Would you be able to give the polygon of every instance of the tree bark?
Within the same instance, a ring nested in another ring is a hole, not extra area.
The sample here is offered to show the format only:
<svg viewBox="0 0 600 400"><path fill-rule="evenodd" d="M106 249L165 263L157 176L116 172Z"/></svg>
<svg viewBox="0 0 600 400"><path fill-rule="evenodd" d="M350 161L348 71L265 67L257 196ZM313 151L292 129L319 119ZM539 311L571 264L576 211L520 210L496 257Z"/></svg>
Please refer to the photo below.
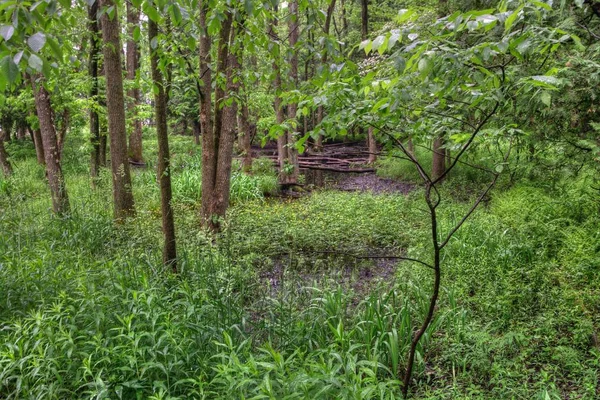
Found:
<svg viewBox="0 0 600 400"><path fill-rule="evenodd" d="M369 154L368 161L369 164L374 164L377 159L377 155L378 149L377 144L374 138L374 128L371 126L369 126L368 131L368 135L367 139L368 145L368 150Z"/></svg>
<svg viewBox="0 0 600 400"><path fill-rule="evenodd" d="M43 85L43 79L40 74L36 76L31 76L31 82L34 95L36 108L39 121L44 151L46 169L46 173L51 193L53 210L56 215L63 216L69 212L70 208L69 200L61 167L59 154L59 150L56 131L53 119L53 115L50 98L49 94Z"/></svg>
<svg viewBox="0 0 600 400"><path fill-rule="evenodd" d="M230 102L230 96L235 96L239 89L239 77L234 78L234 74L240 67L236 55L231 52L231 45L235 36L232 13L227 10L225 20L222 22L217 51L216 76L226 76L226 88L219 82L215 88L214 121L210 127L211 110L209 102L211 83L206 81L202 88L201 116L203 146L202 151L202 222L213 231L220 230L221 220L225 215L229 202L231 167L233 156L233 145L235 140L237 105L235 101ZM200 65L203 74L207 72L210 48L208 37L201 37ZM200 19L202 32L206 33L206 14L207 8L205 4L201 9Z"/></svg>
<svg viewBox="0 0 600 400"><path fill-rule="evenodd" d="M200 145L201 128L199 120L196 116L192 120L193 132L195 145Z"/></svg>
<svg viewBox="0 0 600 400"><path fill-rule="evenodd" d="M288 27L289 27L289 44L291 49L290 64L290 78L291 84L294 89L298 87L298 51L296 47L299 37L299 23L298 0L291 0L288 5L290 15ZM288 106L288 119L294 121L292 125L294 130L287 131L288 161L291 166L291 174L286 174L285 178L285 183L290 184L296 183L299 175L298 152L295 146L296 137L295 126L297 126L297 121L296 117L297 111L297 103L290 103Z"/></svg>
<svg viewBox="0 0 600 400"><path fill-rule="evenodd" d="M91 79L92 84L90 90L90 98L92 105L89 112L90 136L92 147L92 151L90 159L90 175L92 183L92 187L95 187L99 176L99 169L101 164L100 137L100 125L99 116L97 111L98 103L98 59L100 51L98 19L97 17L98 5L98 1L95 1L92 5L88 7L88 28L90 36L90 50L88 62L88 73Z"/></svg>
<svg viewBox="0 0 600 400"><path fill-rule="evenodd" d="M446 157L445 149L443 148L444 142L442 137L436 137L433 142L432 171L432 180L435 180L444 174L446 169L445 161Z"/></svg>
<svg viewBox="0 0 600 400"><path fill-rule="evenodd" d="M132 119L132 129L129 138L129 159L135 163L143 163L142 140L142 121L137 116L137 108L141 102L140 90L136 82L136 75L140 65L140 48L137 42L133 38L135 28L140 26L140 11L133 6L131 2L127 2L127 21L129 37L127 43L127 57L126 61L127 67L127 78L134 86L128 90L127 94L129 98L128 105L128 110Z"/></svg>
<svg viewBox="0 0 600 400"><path fill-rule="evenodd" d="M41 165L45 165L45 160L43 144L40 128L33 129L34 146L35 144L37 162Z"/></svg>
<svg viewBox="0 0 600 400"><path fill-rule="evenodd" d="M211 159L211 149L215 149L212 119L212 106L211 102L212 92L211 49L212 44L211 39L207 32L207 24L208 0L202 0L200 6L200 15L199 19L200 27L199 65L202 83L200 95L200 122L202 134L202 184L203 188L202 192L201 211L203 225L209 223L211 212L211 205L209 201L208 190L205 192L204 188L211 188L214 186L214 166Z"/></svg>
<svg viewBox="0 0 600 400"><path fill-rule="evenodd" d="M2 169L4 176L9 177L12 173L12 167L8 160L8 155L5 148L4 141L0 139L0 165Z"/></svg>
<svg viewBox="0 0 600 400"><path fill-rule="evenodd" d="M368 0L361 0L361 34L362 40L366 40L368 36L369 28L368 4ZM369 153L368 163L372 164L376 161L377 145L374 136L374 129L370 126L367 131L367 146Z"/></svg>
<svg viewBox="0 0 600 400"><path fill-rule="evenodd" d="M125 112L125 107L121 61L120 25L114 0L100 0L100 6L107 9L112 7L112 16L105 12L101 18L103 42L104 64L106 76L106 86L109 130L113 189L114 213L115 220L120 221L127 217L135 214L134 200L132 190L129 162L127 152L127 142Z"/></svg>
<svg viewBox="0 0 600 400"><path fill-rule="evenodd" d="M171 204L172 196L170 161L167 120L166 99L162 74L158 66L159 58L156 52L150 49L151 69L152 81L159 91L155 93L155 114L156 128L158 143L158 151L157 174L160 187L161 199L162 228L164 241L163 252L163 261L164 265L170 267L173 272L177 272L177 262L175 229L173 211ZM149 44L157 36L158 32L157 24L148 18L148 26Z"/></svg>

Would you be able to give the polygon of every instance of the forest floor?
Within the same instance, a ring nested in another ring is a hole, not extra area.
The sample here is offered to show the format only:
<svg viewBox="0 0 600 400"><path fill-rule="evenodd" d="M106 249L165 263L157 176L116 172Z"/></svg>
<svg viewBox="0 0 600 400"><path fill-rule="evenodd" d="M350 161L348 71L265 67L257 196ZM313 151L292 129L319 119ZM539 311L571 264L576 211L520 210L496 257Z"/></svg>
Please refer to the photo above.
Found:
<svg viewBox="0 0 600 400"><path fill-rule="evenodd" d="M415 263L392 258L402 256L430 260L430 226L420 186L411 165L383 156L376 164L377 173L324 173L325 187L307 185L307 194L295 199L276 197L277 179L272 158L257 159L249 176L236 165L232 177L231 204L222 234L215 236L199 227L201 153L189 137L172 136L173 190L180 272L176 277L164 272L161 261L160 195L153 166L157 144L152 134L144 143L148 167L133 170L133 187L138 216L119 226L112 222L111 172L103 168L97 190L90 187L85 136L71 135L65 145L63 168L73 213L63 220L50 215L50 194L30 141L7 145L16 170L12 178L0 181L0 398L286 398L399 398L398 378L413 331L424 318L432 281L431 271ZM528 178L515 185L501 180L486 205L476 211L443 250L442 288L436 316L419 352L412 389L414 399L600 399L600 295L600 226L597 194L590 189L593 175L584 171L577 176L559 175ZM458 166L440 188L439 233L447 232L464 214L489 177ZM427 163L427 153L418 154Z"/></svg>

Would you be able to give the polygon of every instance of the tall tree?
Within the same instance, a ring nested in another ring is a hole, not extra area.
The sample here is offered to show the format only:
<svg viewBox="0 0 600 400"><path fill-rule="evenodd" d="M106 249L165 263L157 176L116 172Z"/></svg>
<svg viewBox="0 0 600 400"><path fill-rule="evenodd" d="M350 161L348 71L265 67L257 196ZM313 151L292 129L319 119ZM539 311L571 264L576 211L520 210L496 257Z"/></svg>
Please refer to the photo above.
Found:
<svg viewBox="0 0 600 400"><path fill-rule="evenodd" d="M297 43L299 39L299 33L300 27L299 23L298 0L292 0L288 3L289 11L289 33L290 57L289 61L290 67L290 83L292 88L295 89L298 87L298 54ZM288 119L292 122L287 133L288 161L291 166L291 172L286 175L286 183L296 184L299 174L298 152L295 146L296 138L295 140L297 124L296 116L298 107L296 102L288 103Z"/></svg>
<svg viewBox="0 0 600 400"><path fill-rule="evenodd" d="M99 176L99 169L101 164L100 137L100 123L97 109L98 105L98 58L100 54L100 47L98 19L97 13L98 11L98 1L94 1L92 5L88 7L88 27L90 42L90 49L88 63L88 73L91 79L90 98L92 105L89 112L90 133L92 148L90 163L90 173L92 181L94 187Z"/></svg>
<svg viewBox="0 0 600 400"><path fill-rule="evenodd" d="M217 56L215 74L217 78L226 77L224 85L220 78L215 84L214 95L215 102L213 111L210 105L212 83L210 79L210 54L211 42L208 36L207 23L208 3L202 1L200 15L201 36L200 41L200 69L203 81L201 92L200 116L202 128L202 196L201 214L203 223L214 231L219 231L221 220L225 215L229 202L231 167L233 156L233 145L235 140L237 104L234 98L239 89L239 77L234 76L239 68L239 62L233 48L236 30L234 24L233 11L229 9L225 11L225 17L221 24L217 46Z"/></svg>
<svg viewBox="0 0 600 400"><path fill-rule="evenodd" d="M120 25L116 6L113 0L100 0L100 6L107 11L102 14L101 22L103 41L104 66L106 75L106 96L108 112L108 122L110 141L110 148L113 188L114 218L118 221L135 214L134 200L132 192L130 170L127 152L127 143L125 113L125 107L121 61Z"/></svg>
<svg viewBox="0 0 600 400"><path fill-rule="evenodd" d="M155 117L158 145L158 151L157 174L160 187L161 199L162 228L164 240L163 253L163 262L165 266L169 266L173 272L177 272L177 262L175 229L173 211L171 204L172 196L170 161L167 118L166 97L162 73L159 68L159 57L157 53L158 47L154 51L150 49L151 72L152 80L155 88ZM158 35L158 28L156 23L150 17L148 20L148 31L149 43L154 43Z"/></svg>
<svg viewBox="0 0 600 400"><path fill-rule="evenodd" d="M361 0L361 36L363 41L367 39L369 31L369 19L368 4L368 0ZM368 159L368 163L372 164L376 161L377 145L374 136L374 130L373 126L369 126L367 132L367 137Z"/></svg>
<svg viewBox="0 0 600 400"><path fill-rule="evenodd" d="M140 66L140 48L136 39L135 40L136 30L139 30L140 11L128 1L127 3L127 18L128 34L126 60L127 74L127 78L132 86L128 91L128 109L132 118L132 128L129 138L129 156L131 161L135 163L143 163L142 140L142 121L137 115L137 108L141 102L140 90L136 82L136 76Z"/></svg>
<svg viewBox="0 0 600 400"><path fill-rule="evenodd" d="M53 118L53 113L51 104L50 95L44 86L44 79L41 74L37 74L30 77L35 100L35 104L39 121L43 145L46 168L46 173L51 193L53 210L55 214L62 216L68 213L70 209L69 200L61 167L59 149L56 130Z"/></svg>

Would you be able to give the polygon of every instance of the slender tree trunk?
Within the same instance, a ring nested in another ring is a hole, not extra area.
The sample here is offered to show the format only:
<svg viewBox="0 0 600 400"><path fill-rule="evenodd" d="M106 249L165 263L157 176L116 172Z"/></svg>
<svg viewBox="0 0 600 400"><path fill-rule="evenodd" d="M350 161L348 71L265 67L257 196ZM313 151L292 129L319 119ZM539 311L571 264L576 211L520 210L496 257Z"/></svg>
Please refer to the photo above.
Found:
<svg viewBox="0 0 600 400"><path fill-rule="evenodd" d="M369 126L368 131L368 139L367 137L368 145L368 150L369 154L368 161L369 164L374 164L377 159L377 155L378 149L377 144L374 138L374 128L371 126Z"/></svg>
<svg viewBox="0 0 600 400"><path fill-rule="evenodd" d="M55 214L62 216L68 213L70 209L69 201L60 162L57 135L53 119L53 114L51 106L50 96L43 84L43 79L41 75L31 76L32 89L34 93L36 109L39 121L44 151L46 169L46 173L51 193L53 210Z"/></svg>
<svg viewBox="0 0 600 400"><path fill-rule="evenodd" d="M290 14L289 25L289 42L291 50L290 65L290 81L294 89L298 87L298 51L296 47L299 37L299 23L298 0L291 0L288 5ZM287 132L288 158L289 162L292 166L291 174L286 176L286 182L295 184L298 181L299 171L298 152L295 146L296 137L295 127ZM297 112L297 103L290 103L288 106L288 118L293 121L297 122L296 116Z"/></svg>
<svg viewBox="0 0 600 400"><path fill-rule="evenodd" d="M137 163L143 163L142 140L142 121L137 116L137 108L141 102L140 90L136 83L127 93L129 98L128 105L128 109L132 119L132 128L129 138L129 157L132 162ZM127 2L127 20L129 37L127 43L127 56L126 60L127 68L127 78L132 85L136 80L136 75L140 65L140 48L137 42L133 38L135 28L140 26L140 11L133 6L131 2Z"/></svg>
<svg viewBox="0 0 600 400"><path fill-rule="evenodd" d="M366 40L368 36L369 30L368 2L368 0L361 0L361 34L362 40ZM367 146L369 154L368 161L369 164L373 164L376 160L377 146L374 136L374 131L373 127L369 126L367 132Z"/></svg>
<svg viewBox="0 0 600 400"><path fill-rule="evenodd" d="M130 170L127 152L127 142L125 112L125 107L121 61L120 25L116 6L113 0L100 0L100 6L107 9L112 7L112 16L105 12L101 18L102 31L104 44L103 48L104 56L104 65L106 76L108 117L113 187L114 214L115 220L120 221L127 217L135 214L134 200L132 191Z"/></svg>
<svg viewBox="0 0 600 400"><path fill-rule="evenodd" d="M441 279L441 249L438 240L438 233L436 205L432 202L431 198L432 184L427 184L425 197L430 211L431 229L431 237L433 245L434 260L433 263L434 276L433 291L429 303L427 314L419 329L413 337L410 345L406 370L404 375L402 391L404 400L408 395L416 351L419 342L429 326L433 318L439 294Z"/></svg>
<svg viewBox="0 0 600 400"><path fill-rule="evenodd" d="M200 123L198 118L194 117L192 120L193 132L195 145L200 145L201 141L200 142L201 128Z"/></svg>
<svg viewBox="0 0 600 400"><path fill-rule="evenodd" d="M37 162L41 165L45 165L45 158L42 137L41 132L39 128L33 130L34 146L35 144Z"/></svg>
<svg viewBox="0 0 600 400"><path fill-rule="evenodd" d="M8 160L8 155L5 148L4 141L0 139L0 165L2 169L4 176L9 177L12 173L12 167Z"/></svg>
<svg viewBox="0 0 600 400"><path fill-rule="evenodd" d="M324 36L327 37L330 31L331 22L333 18L333 13L335 9L336 0L331 0L328 7L326 17L324 28ZM322 68L327 68L328 50L326 42L323 51L322 49L321 64ZM321 152L323 148L323 135L319 133L317 140L315 148L316 152ZM319 125L322 121L324 113L323 105L319 105L317 111L317 122Z"/></svg>
<svg viewBox="0 0 600 400"><path fill-rule="evenodd" d="M239 76L234 77L234 73L239 69L239 63L236 55L231 52L231 45L235 36L235 30L233 26L233 15L228 11L221 27L218 45L216 75L226 77L226 88L219 83L216 86L215 91L214 120L212 129L203 131L202 198L202 221L212 230L217 232L220 228L220 221L225 215L229 202L231 167L233 156L233 145L235 141L236 127L237 103L234 101L230 102L230 96L235 96L239 89ZM202 45L203 38L201 38L201 71L203 71L203 66L210 49ZM210 84L203 87L204 94L202 99L210 97ZM206 10L204 7L201 11L201 27L205 27ZM210 110L206 110L203 121L203 112L201 112L201 122L206 122L210 116ZM205 103L200 105L206 107Z"/></svg>
<svg viewBox="0 0 600 400"><path fill-rule="evenodd" d="M202 134L202 189L201 213L203 224L208 224L211 218L212 208L210 201L209 188L214 187L214 165L211 159L213 155L210 150L215 148L212 118L212 108L211 99L212 95L211 46L211 39L207 32L207 26L208 0L202 0L200 7L200 46L199 63L201 78L203 83L200 94L200 122Z"/></svg>
<svg viewBox="0 0 600 400"><path fill-rule="evenodd" d="M36 152L36 158L39 165L45 165L44 152L43 148L43 144L40 130L38 125L38 127L34 129L30 126L30 131L32 139L33 140ZM31 111L30 116L35 115L37 119L36 111Z"/></svg>
<svg viewBox="0 0 600 400"><path fill-rule="evenodd" d="M151 59L151 72L153 83L158 89L158 93L155 92L155 115L158 144L158 156L157 171L160 188L161 196L162 229L164 238L163 257L163 262L165 266L170 266L173 272L177 272L176 253L176 242L173 210L171 205L172 195L170 164L170 159L167 124L166 99L163 83L163 77L158 67L159 58L156 52L150 49ZM153 38L157 37L158 31L157 24L148 18L148 28L149 42L151 43Z"/></svg>
<svg viewBox="0 0 600 400"><path fill-rule="evenodd" d="M436 137L433 142L432 170L432 179L434 180L441 176L445 171L445 163L446 155L444 147L443 149L444 141L442 137Z"/></svg>
<svg viewBox="0 0 600 400"><path fill-rule="evenodd" d="M92 146L92 150L90 160L90 174L92 183L92 187L95 187L99 176L99 170L101 163L100 154L101 156L100 145L100 125L99 116L97 111L98 103L98 59L100 51L99 30L97 17L98 1L95 1L92 5L88 7L88 28L90 36L90 50L88 62L88 73L91 79L90 98L92 102L89 113L90 133L90 138Z"/></svg>
<svg viewBox="0 0 600 400"><path fill-rule="evenodd" d="M275 93L274 98L274 108L276 119L276 124L281 125L285 120L284 110L282 106L282 100L280 96L282 89L282 84L280 64L280 51L273 51L277 56L273 58L272 66L274 73L274 79L273 88ZM286 144L287 140L287 135L284 133L277 137L278 161L280 169L280 179L281 179L288 157ZM278 17L274 15L270 25L268 35L271 37L275 37L278 23ZM278 42L274 40L273 43L274 46L279 46ZM277 8L272 12L277 13Z"/></svg>

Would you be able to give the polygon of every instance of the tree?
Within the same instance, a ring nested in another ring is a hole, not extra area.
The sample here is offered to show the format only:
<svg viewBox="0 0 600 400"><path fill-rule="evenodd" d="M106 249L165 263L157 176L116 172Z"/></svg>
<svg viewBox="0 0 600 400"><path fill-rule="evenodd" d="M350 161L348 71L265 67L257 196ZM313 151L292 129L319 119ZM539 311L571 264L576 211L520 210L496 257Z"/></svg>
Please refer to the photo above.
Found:
<svg viewBox="0 0 600 400"><path fill-rule="evenodd" d="M164 238L163 255L163 262L165 266L169 266L173 272L177 272L177 262L175 229L173 211L171 204L172 197L170 159L167 118L166 99L162 73L159 68L159 47L157 44L154 49L150 49L151 74L154 87L155 107L155 118L158 143L158 153L157 174L160 187L161 200L162 229ZM149 16L148 23L148 35L150 46L158 41L158 30L157 23Z"/></svg>
<svg viewBox="0 0 600 400"><path fill-rule="evenodd" d="M368 159L368 163L372 164L376 161L376 157L378 150L374 135L374 130L373 126L367 126L367 139ZM363 41L367 40L369 32L369 19L368 4L368 0L361 0L361 36Z"/></svg>
<svg viewBox="0 0 600 400"><path fill-rule="evenodd" d="M99 169L102 164L101 155L100 121L98 111L98 97L99 93L98 86L98 58L100 54L100 42L99 37L100 33L98 23L98 1L94 1L93 4L88 6L88 27L90 44L90 48L88 62L88 73L91 80L91 85L89 95L91 104L89 114L90 137L92 148L90 163L90 173L92 184L94 187L99 176Z"/></svg>
<svg viewBox="0 0 600 400"><path fill-rule="evenodd" d="M128 107L129 112L133 120L131 132L129 138L129 154L130 160L134 163L143 163L142 144L142 123L141 119L137 117L137 108L140 104L141 100L140 90L136 82L136 76L140 66L140 48L135 37L139 34L140 26L139 28L140 11L129 2L127 2L127 18L128 34L126 59L127 73L127 78L132 86L127 93L129 98Z"/></svg>
<svg viewBox="0 0 600 400"><path fill-rule="evenodd" d="M46 173L51 193L53 210L57 215L62 216L66 215L70 209L70 205L60 161L60 152L57 138L57 134L53 119L53 113L50 99L50 95L44 86L44 79L41 74L37 74L30 77L32 87L34 94L36 108L40 126L41 136L43 144L46 169Z"/></svg>
<svg viewBox="0 0 600 400"><path fill-rule="evenodd" d="M207 2L202 2L200 13L200 68L203 84L201 91L200 117L202 129L202 176L201 215L203 223L214 231L218 231L229 204L229 196L232 160L236 129L237 102L234 97L239 89L239 78L234 76L239 68L238 57L234 50L237 26L234 22L234 12L230 9L226 10L220 28L217 46L217 56L215 72L216 81L214 92L214 111L211 110L212 82L210 71L210 60L211 42L208 35L207 14L209 10Z"/></svg>
<svg viewBox="0 0 600 400"><path fill-rule="evenodd" d="M120 26L118 16L117 8L113 0L100 0L100 5L104 10L101 19L103 41L104 65L106 76L106 97L108 112L108 120L113 188L114 218L118 221L135 214L134 200L132 190L129 162L127 152L127 144L124 95L121 62Z"/></svg>

